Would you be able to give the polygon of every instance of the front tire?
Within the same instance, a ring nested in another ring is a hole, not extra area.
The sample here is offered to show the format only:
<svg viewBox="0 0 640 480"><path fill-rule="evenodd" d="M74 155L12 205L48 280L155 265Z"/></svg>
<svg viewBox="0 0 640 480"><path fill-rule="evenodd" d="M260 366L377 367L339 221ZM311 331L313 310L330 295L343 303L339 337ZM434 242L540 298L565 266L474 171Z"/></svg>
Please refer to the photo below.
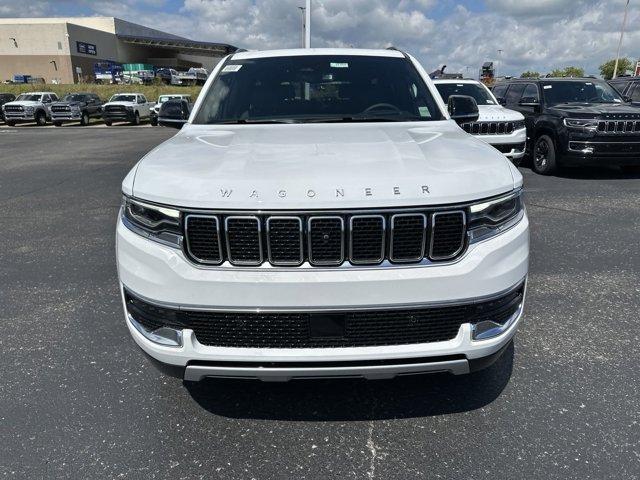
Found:
<svg viewBox="0 0 640 480"><path fill-rule="evenodd" d="M87 126L89 123L89 115L85 112L83 112L81 117L80 124L82 126Z"/></svg>
<svg viewBox="0 0 640 480"><path fill-rule="evenodd" d="M155 116L150 118L150 124L153 126L157 126L158 124L158 118Z"/></svg>
<svg viewBox="0 0 640 480"><path fill-rule="evenodd" d="M551 137L547 135L541 135L536 140L533 151L532 168L536 173L543 175L550 175L557 170L556 153L556 148L555 143Z"/></svg>
<svg viewBox="0 0 640 480"><path fill-rule="evenodd" d="M140 116L138 112L135 112L134 120L132 121L132 125L136 126L140 125Z"/></svg>
<svg viewBox="0 0 640 480"><path fill-rule="evenodd" d="M112 121L105 120L104 122L106 126L110 127L111 125L112 127Z"/></svg>
<svg viewBox="0 0 640 480"><path fill-rule="evenodd" d="M62 126L62 122L53 122L53 125L56 127L60 127Z"/></svg>
<svg viewBox="0 0 640 480"><path fill-rule="evenodd" d="M47 121L46 116L47 115L43 112L38 112L35 119L38 126L45 126Z"/></svg>
<svg viewBox="0 0 640 480"><path fill-rule="evenodd" d="M16 125L16 122L8 120L7 119L6 123L8 126L13 127Z"/></svg>
<svg viewBox="0 0 640 480"><path fill-rule="evenodd" d="M627 165L625 166L621 166L620 168L624 174L635 175L640 174L640 166L638 165Z"/></svg>

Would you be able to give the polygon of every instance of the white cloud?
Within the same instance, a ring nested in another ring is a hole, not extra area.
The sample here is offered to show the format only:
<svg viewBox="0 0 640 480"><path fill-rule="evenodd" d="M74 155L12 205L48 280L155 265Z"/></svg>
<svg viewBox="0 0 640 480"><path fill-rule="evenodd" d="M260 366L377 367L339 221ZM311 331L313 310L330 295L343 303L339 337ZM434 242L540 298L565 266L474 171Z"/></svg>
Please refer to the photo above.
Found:
<svg viewBox="0 0 640 480"><path fill-rule="evenodd" d="M500 68L501 73L518 74L526 68L546 72L554 68L570 65L582 66L590 73L597 73L599 64L615 55L625 0L485 0L482 13L472 12L454 0L440 1L434 0L313 0L312 21L312 44L318 46L384 47L391 45L404 49L417 56L428 71L447 63L449 71L475 72L484 61L496 60L498 48L503 50ZM83 9L99 15L112 15L190 38L228 43L251 49L287 48L299 46L301 35L301 16L297 7L305 4L304 0L184 0L178 14L162 11L170 3L166 0L75 0ZM12 0L0 0L0 16L24 16L55 15L61 5L65 5L65 13L75 4L72 0L31 0L25 5ZM640 44L640 5L633 1L622 54L634 58L640 55L636 46Z"/></svg>

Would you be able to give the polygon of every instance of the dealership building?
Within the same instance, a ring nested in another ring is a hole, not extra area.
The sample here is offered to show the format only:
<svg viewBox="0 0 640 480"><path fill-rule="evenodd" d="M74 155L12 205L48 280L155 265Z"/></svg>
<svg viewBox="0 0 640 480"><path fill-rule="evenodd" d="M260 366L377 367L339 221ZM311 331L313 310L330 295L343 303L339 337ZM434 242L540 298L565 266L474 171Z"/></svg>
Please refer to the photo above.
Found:
<svg viewBox="0 0 640 480"><path fill-rule="evenodd" d="M12 79L14 75L27 75L44 78L47 83L74 83L91 80L95 62L112 61L122 63L142 63L179 69L202 66L210 70L221 58L238 49L228 44L196 41L112 17L79 17L75 18L0 18L0 81Z"/></svg>

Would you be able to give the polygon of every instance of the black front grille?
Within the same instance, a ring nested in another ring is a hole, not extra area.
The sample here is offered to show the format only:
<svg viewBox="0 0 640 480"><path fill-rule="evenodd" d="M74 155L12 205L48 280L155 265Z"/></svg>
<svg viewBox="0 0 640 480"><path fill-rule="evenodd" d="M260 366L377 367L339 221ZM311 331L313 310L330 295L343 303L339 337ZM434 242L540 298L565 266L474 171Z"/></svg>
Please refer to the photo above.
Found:
<svg viewBox="0 0 640 480"><path fill-rule="evenodd" d="M344 220L340 217L313 217L308 220L309 250L309 259L311 264L316 265L340 265L344 260Z"/></svg>
<svg viewBox="0 0 640 480"><path fill-rule="evenodd" d="M614 135L632 134L637 135L640 131L640 120L605 120L598 123L597 130L599 134Z"/></svg>
<svg viewBox="0 0 640 480"><path fill-rule="evenodd" d="M302 220L297 217L269 217L267 221L268 254L270 262L275 265L299 265L304 261L303 236Z"/></svg>
<svg viewBox="0 0 640 480"><path fill-rule="evenodd" d="M119 114L127 112L126 107L121 105L108 105L104 107L104 111L110 113L119 113Z"/></svg>
<svg viewBox="0 0 640 480"><path fill-rule="evenodd" d="M468 133L475 135L486 135L507 134L511 134L515 129L515 122L510 122L497 121L495 122L469 122L461 124L461 127Z"/></svg>
<svg viewBox="0 0 640 480"><path fill-rule="evenodd" d="M382 346L426 343L451 340L457 335L461 325L490 319L502 324L516 312L523 298L523 286L516 290L492 300L439 307L420 307L396 309L358 310L338 312L330 316L332 322L338 316L344 324L343 332L330 336L316 336L309 330L313 318L314 325L323 324L323 315L310 312L268 313L196 311L159 307L152 305L125 292L127 309L134 319L149 331L164 327L193 330L199 343L209 346L245 348L317 348Z"/></svg>
<svg viewBox="0 0 640 480"><path fill-rule="evenodd" d="M219 224L217 217L210 217L193 215L189 215L186 219L187 245L189 252L194 258L203 263L218 264L222 262L222 252L220 243Z"/></svg>
<svg viewBox="0 0 640 480"><path fill-rule="evenodd" d="M255 217L239 217L235 216L226 218L225 229L227 237L227 249L229 261L233 264L240 265L259 265L263 262L261 232L261 223L259 218Z"/></svg>
<svg viewBox="0 0 640 480"><path fill-rule="evenodd" d="M391 217L391 231L390 260L397 262L405 262L418 261L424 257L427 222L426 214L398 214Z"/></svg>
<svg viewBox="0 0 640 480"><path fill-rule="evenodd" d="M70 106L60 105L54 105L51 107L51 111L54 112L70 112L71 110Z"/></svg>
<svg viewBox="0 0 640 480"><path fill-rule="evenodd" d="M20 112L24 111L24 108L22 106L18 105L5 105L4 108L5 112Z"/></svg>
<svg viewBox="0 0 640 480"><path fill-rule="evenodd" d="M433 229L430 256L433 259L449 259L454 257L461 251L464 246L464 233L466 229L464 212L460 211L459 212L439 213L434 214L433 219Z"/></svg>
<svg viewBox="0 0 640 480"><path fill-rule="evenodd" d="M257 215L189 214L185 216L185 248L188 255L198 263L219 265L227 261L236 266L257 266L267 261L276 266L299 266L306 262L314 266L338 266L347 261L355 265L378 265L386 260L397 263L418 263L427 258L434 261L448 259L461 253L466 241L465 215L463 211L447 212L426 212L401 213L391 212L374 212L365 214L319 215L299 214L287 216L261 214Z"/></svg>
<svg viewBox="0 0 640 480"><path fill-rule="evenodd" d="M385 220L383 216L379 215L368 215L364 216L352 216L350 222L350 258L351 262L356 264L361 263L373 264L382 262L384 258L385 248Z"/></svg>

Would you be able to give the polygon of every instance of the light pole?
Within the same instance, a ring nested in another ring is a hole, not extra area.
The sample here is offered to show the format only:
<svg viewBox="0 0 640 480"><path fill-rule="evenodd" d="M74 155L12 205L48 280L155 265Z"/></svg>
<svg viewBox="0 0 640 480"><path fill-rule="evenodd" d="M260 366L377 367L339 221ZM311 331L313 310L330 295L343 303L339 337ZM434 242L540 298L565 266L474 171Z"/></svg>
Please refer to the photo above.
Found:
<svg viewBox="0 0 640 480"><path fill-rule="evenodd" d="M503 51L502 49L498 49L497 51L498 55L498 61L496 62L497 64L494 73L494 77L497 81L498 75L498 65L500 64L501 58Z"/></svg>
<svg viewBox="0 0 640 480"><path fill-rule="evenodd" d="M619 61L621 47L623 42L623 38L626 25L630 0L627 0L626 2L623 20L621 31L620 38L617 50L616 57L612 79L614 79L617 77L617 73Z"/></svg>
<svg viewBox="0 0 640 480"><path fill-rule="evenodd" d="M311 22L311 0L306 0L305 17L305 48L311 48L310 42Z"/></svg>
<svg viewBox="0 0 640 480"><path fill-rule="evenodd" d="M298 8L301 12L302 27L301 38L301 45L303 49L305 47L305 43L306 33L305 34L306 27L305 23L306 15L305 10L306 12L306 7L301 7L299 6Z"/></svg>

